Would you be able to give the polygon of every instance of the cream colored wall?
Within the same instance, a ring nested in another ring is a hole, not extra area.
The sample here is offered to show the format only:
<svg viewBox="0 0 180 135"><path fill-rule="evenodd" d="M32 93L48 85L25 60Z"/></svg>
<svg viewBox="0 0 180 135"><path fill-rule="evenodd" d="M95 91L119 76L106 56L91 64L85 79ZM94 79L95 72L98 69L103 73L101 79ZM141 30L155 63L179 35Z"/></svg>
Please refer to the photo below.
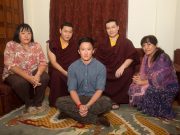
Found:
<svg viewBox="0 0 180 135"><path fill-rule="evenodd" d="M175 48L179 48L180 50L180 24L179 26L180 22L180 1L178 0L177 1L177 6L176 10L177 8L176 13L176 21L175 25L176 27L175 31L175 35L174 42L175 40L174 45Z"/></svg>
<svg viewBox="0 0 180 135"><path fill-rule="evenodd" d="M169 54L172 59L173 57L173 51L178 47L174 45L175 41L175 30L178 25L175 25L176 19L176 15L180 13L176 12L177 7L176 5L178 0L129 0L129 16L128 21L129 19L128 26L128 35L129 39L131 39L136 47L140 47L140 41L143 36L151 34L155 35L158 39L159 43L157 44ZM177 34L179 33L180 35L180 31L178 31Z"/></svg>
<svg viewBox="0 0 180 135"><path fill-rule="evenodd" d="M128 27L128 38L131 39L135 46L136 47L140 47L139 43L142 37L149 34L153 34L156 35L159 41L159 46L163 48L170 56L172 59L174 49L178 48L179 47L180 39L178 36L180 33L180 28L178 24L180 23L180 12L178 8L180 4L179 0L129 0L129 4ZM46 40L48 40L49 34L49 8L50 0L24 0L24 18L25 22L30 24L32 27L34 32L35 40L41 43L43 49L46 54Z"/></svg>
<svg viewBox="0 0 180 135"><path fill-rule="evenodd" d="M169 54L172 59L175 47L175 43L174 39L175 35L175 30L177 26L175 25L176 19L176 4L178 0L158 0L157 7L157 19L156 34L159 40L159 45Z"/></svg>
<svg viewBox="0 0 180 135"><path fill-rule="evenodd" d="M129 0L128 15L128 32L127 34L129 39L131 39L136 47L141 47L140 45L140 41L143 36L150 34L155 34L156 32L156 0Z"/></svg>

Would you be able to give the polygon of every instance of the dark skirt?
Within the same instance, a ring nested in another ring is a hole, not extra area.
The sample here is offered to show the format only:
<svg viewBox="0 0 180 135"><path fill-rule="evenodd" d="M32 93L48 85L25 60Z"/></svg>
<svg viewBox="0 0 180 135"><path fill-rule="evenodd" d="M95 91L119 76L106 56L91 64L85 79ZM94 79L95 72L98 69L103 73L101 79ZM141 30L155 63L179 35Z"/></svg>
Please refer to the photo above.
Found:
<svg viewBox="0 0 180 135"><path fill-rule="evenodd" d="M175 97L177 93L178 89L177 83L176 85L172 85L168 87L165 89L157 89L154 87L149 86L147 90L146 91L145 95L142 97L141 101L137 104L138 110L140 110L144 113L150 115L150 116L159 117L170 119L174 118L175 116L175 114L172 108L172 104Z"/></svg>

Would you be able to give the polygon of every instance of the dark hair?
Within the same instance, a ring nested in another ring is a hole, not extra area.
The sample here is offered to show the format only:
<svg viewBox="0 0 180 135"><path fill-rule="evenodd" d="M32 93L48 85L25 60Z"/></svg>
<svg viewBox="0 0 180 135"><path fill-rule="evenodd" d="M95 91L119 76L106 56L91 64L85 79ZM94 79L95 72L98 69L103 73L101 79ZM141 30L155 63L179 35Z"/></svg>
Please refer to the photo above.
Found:
<svg viewBox="0 0 180 135"><path fill-rule="evenodd" d="M156 37L153 35L146 35L148 36L144 36L141 41L141 45L143 48L143 44L148 43L150 43L154 45L155 46L157 46L158 41ZM157 47L157 50L153 56L151 62L154 62L163 52L164 54L164 50L160 49L162 48Z"/></svg>
<svg viewBox="0 0 180 135"><path fill-rule="evenodd" d="M92 38L88 37L84 37L80 39L78 43L80 48L81 43L86 42L91 43L93 48L94 48L94 44L95 42Z"/></svg>
<svg viewBox="0 0 180 135"><path fill-rule="evenodd" d="M72 27L73 29L73 27L72 23L68 22L64 22L62 23L60 28L63 29L64 26Z"/></svg>
<svg viewBox="0 0 180 135"><path fill-rule="evenodd" d="M32 37L31 38L31 42L34 42L33 32L32 29L28 24L22 23L23 24L19 24L16 29L13 37L13 41L18 42L16 43L20 43L21 42L19 38L20 31L21 32L24 30L26 30L30 32L31 32Z"/></svg>
<svg viewBox="0 0 180 135"><path fill-rule="evenodd" d="M144 36L141 41L141 46L143 46L143 44L148 43L150 43L156 46L157 46L158 41L156 37L153 35L146 35L148 36Z"/></svg>
<svg viewBox="0 0 180 135"><path fill-rule="evenodd" d="M106 21L105 24L112 22L115 22L117 26L118 25L119 25L118 21L114 19L110 19Z"/></svg>

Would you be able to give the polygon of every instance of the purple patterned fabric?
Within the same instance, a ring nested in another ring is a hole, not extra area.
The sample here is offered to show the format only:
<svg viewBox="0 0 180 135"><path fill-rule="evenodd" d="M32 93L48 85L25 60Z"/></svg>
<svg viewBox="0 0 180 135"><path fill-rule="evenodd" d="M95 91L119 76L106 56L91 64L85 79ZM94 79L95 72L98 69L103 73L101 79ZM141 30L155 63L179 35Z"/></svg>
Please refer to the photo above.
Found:
<svg viewBox="0 0 180 135"><path fill-rule="evenodd" d="M158 59L149 66L148 65L148 57L144 56L141 66L140 73L141 78L143 79L147 79L148 81L148 85L142 86L132 83L130 86L129 92L130 100L130 104L134 106L137 106L139 110L140 110L144 113L157 117L169 118L173 118L175 115L172 109L172 103L175 96L178 91L178 83L177 78L172 62L167 54L163 53L162 53Z"/></svg>

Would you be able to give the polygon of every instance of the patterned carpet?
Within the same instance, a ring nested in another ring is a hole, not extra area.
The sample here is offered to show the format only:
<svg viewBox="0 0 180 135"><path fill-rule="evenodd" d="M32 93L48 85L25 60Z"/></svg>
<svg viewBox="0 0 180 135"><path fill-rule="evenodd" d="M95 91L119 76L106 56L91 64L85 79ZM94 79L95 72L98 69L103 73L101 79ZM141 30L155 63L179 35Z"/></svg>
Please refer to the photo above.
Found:
<svg viewBox="0 0 180 135"><path fill-rule="evenodd" d="M119 110L112 111L106 114L106 115L112 125L108 129L102 126L96 125L88 125L80 126L77 122L72 119L66 119L58 120L56 116L60 113L55 108L51 108L47 106L45 111L36 115L28 115L24 116L20 114L25 107L22 107L1 118L0 121L0 135L11 135L9 134L17 135L123 135L148 135L146 134L153 135L157 135L180 134L180 106L174 108L177 113L176 119L172 120L164 120L152 117L145 115L140 112L136 111L136 109L128 106L129 105L121 105Z"/></svg>

